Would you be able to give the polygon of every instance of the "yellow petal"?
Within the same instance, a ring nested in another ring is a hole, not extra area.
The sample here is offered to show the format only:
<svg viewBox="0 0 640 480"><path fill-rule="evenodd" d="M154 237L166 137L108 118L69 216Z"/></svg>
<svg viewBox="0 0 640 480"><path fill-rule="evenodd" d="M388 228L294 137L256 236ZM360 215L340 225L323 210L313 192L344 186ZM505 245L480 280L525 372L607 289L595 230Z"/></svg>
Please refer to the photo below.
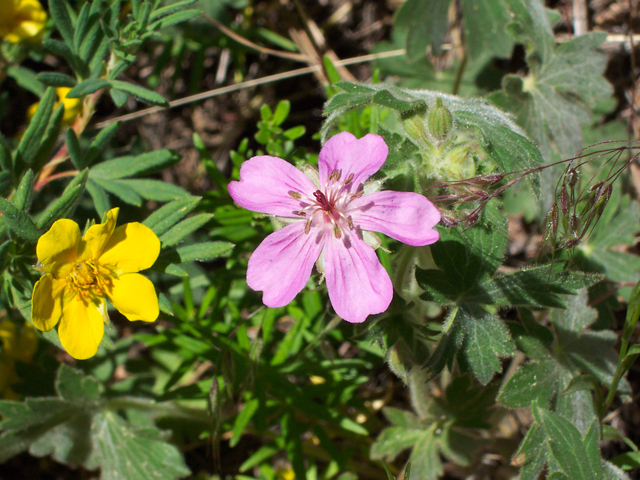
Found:
<svg viewBox="0 0 640 480"><path fill-rule="evenodd" d="M59 337L62 345L67 352L73 357L77 359L86 359L95 355L104 333L104 322L103 317L99 310L100 305L90 301L86 302L81 300L76 295L65 295L63 301L63 314L58 331Z"/></svg>
<svg viewBox="0 0 640 480"><path fill-rule="evenodd" d="M105 246L114 232L119 210L117 207L107 212L106 220L105 223L91 226L87 231L83 238L89 248L90 254L90 258L95 259L99 258Z"/></svg>
<svg viewBox="0 0 640 480"><path fill-rule="evenodd" d="M25 362L25 363L31 361L37 349L39 338L36 330L32 325L27 322L25 322L22 327L18 341L18 350L15 357L18 360Z"/></svg>
<svg viewBox="0 0 640 480"><path fill-rule="evenodd" d="M159 314L159 310L158 299L152 282L142 275L135 273L120 275L122 276L114 279L112 287L107 294L114 307L130 321L140 320L148 322L152 322L156 320Z"/></svg>
<svg viewBox="0 0 640 480"><path fill-rule="evenodd" d="M70 264L74 262L78 256L78 249L81 239L80 230L77 223L71 220L66 219L56 220L49 231L39 238L36 249L38 259L45 267L45 271L51 273L58 274L58 270L66 266L69 271L60 273L60 276L64 276L69 273L71 268Z"/></svg>
<svg viewBox="0 0 640 480"><path fill-rule="evenodd" d="M49 331L57 324L60 319L62 312L62 294L67 281L56 279L50 274L45 274L34 286L31 304L31 318L35 327L43 331Z"/></svg>
<svg viewBox="0 0 640 480"><path fill-rule="evenodd" d="M17 344L17 331L16 326L13 321L7 320L3 320L0 324L0 340L2 343L2 353L7 354L10 358L11 353L15 351Z"/></svg>
<svg viewBox="0 0 640 480"><path fill-rule="evenodd" d="M103 265L114 266L122 273L136 272L148 268L153 265L159 254L160 250L160 241L153 231L147 227L139 223L135 222L126 224L116 228L104 249L104 250L98 261Z"/></svg>

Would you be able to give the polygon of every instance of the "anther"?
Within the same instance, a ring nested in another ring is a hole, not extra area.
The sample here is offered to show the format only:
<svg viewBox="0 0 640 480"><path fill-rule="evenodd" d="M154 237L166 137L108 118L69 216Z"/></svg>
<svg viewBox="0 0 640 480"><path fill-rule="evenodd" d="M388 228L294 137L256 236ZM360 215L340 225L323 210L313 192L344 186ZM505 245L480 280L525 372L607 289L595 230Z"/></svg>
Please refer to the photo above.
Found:
<svg viewBox="0 0 640 480"><path fill-rule="evenodd" d="M345 182L344 183L345 186L347 186L352 182L354 178L354 174L352 172L347 178Z"/></svg>
<svg viewBox="0 0 640 480"><path fill-rule="evenodd" d="M299 192L291 190L289 192L288 190L288 195L294 199L299 200L303 197L302 196Z"/></svg>
<svg viewBox="0 0 640 480"><path fill-rule="evenodd" d="M305 234L309 234L311 226L312 220L310 219L306 222L304 232Z"/></svg>
<svg viewBox="0 0 640 480"><path fill-rule="evenodd" d="M340 239L342 235L342 234L341 230L337 223L335 224L334 225L333 231L336 239Z"/></svg>
<svg viewBox="0 0 640 480"><path fill-rule="evenodd" d="M349 215L346 220L347 220L347 224L352 231L354 229L354 227L351 215L350 217Z"/></svg>
<svg viewBox="0 0 640 480"><path fill-rule="evenodd" d="M306 213L303 211L293 211L293 214L301 217L306 217Z"/></svg>

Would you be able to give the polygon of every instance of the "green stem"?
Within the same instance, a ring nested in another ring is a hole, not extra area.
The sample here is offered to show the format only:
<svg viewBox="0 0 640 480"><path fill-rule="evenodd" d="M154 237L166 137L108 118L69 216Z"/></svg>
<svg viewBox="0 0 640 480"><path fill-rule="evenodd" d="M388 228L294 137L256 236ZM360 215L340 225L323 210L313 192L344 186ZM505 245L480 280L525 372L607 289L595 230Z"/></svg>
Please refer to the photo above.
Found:
<svg viewBox="0 0 640 480"><path fill-rule="evenodd" d="M105 406L111 410L117 410L134 408L134 409L147 411L152 413L156 417L165 417L181 418L209 424L211 420L209 412L205 409L201 409L185 407L172 402L165 402L157 403L152 400L133 397L117 397L106 401Z"/></svg>

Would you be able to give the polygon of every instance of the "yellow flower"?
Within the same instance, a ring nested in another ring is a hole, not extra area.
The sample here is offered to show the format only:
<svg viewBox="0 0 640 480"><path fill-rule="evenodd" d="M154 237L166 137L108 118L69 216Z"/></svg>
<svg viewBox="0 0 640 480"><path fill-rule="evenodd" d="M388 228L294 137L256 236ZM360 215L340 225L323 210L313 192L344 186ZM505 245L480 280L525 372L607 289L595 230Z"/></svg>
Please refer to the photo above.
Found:
<svg viewBox="0 0 640 480"><path fill-rule="evenodd" d="M0 37L12 43L19 43L23 42L34 43L39 42L42 37L47 19L47 15L40 3L36 0L0 0Z"/></svg>
<svg viewBox="0 0 640 480"><path fill-rule="evenodd" d="M70 126L74 123L76 117L82 113L83 106L83 102L82 98L67 98L66 95L72 89L65 87L58 87L55 89L58 100L56 107L61 104L64 104L63 125ZM30 106L27 112L27 117L30 121L36 113L39 102L36 102ZM0 0L1 3L4 0Z"/></svg>
<svg viewBox="0 0 640 480"><path fill-rule="evenodd" d="M25 323L18 334L16 324L9 320L3 320L0 324L0 340L2 344L2 352L0 355L0 397L15 400L20 398L10 387L21 380L15 370L15 361L18 360L27 363L32 359L36 351L38 342L38 337L34 328L30 324Z"/></svg>
<svg viewBox="0 0 640 480"><path fill-rule="evenodd" d="M160 241L149 228L139 223L129 223L115 228L118 212L118 208L108 211L105 223L91 226L82 238L78 224L71 220L63 219L56 221L48 232L39 239L36 249L38 259L45 273L34 286L31 310L32 323L40 330L49 331L59 323L58 333L62 345L69 354L77 359L84 359L94 356L104 333L104 322L109 322L105 297L129 320L155 321L159 314L158 300L152 282L137 272L153 265L160 252Z"/></svg>
<svg viewBox="0 0 640 480"><path fill-rule="evenodd" d="M281 468L277 470L276 470L275 474L277 480L295 480L295 475L292 469L290 468Z"/></svg>

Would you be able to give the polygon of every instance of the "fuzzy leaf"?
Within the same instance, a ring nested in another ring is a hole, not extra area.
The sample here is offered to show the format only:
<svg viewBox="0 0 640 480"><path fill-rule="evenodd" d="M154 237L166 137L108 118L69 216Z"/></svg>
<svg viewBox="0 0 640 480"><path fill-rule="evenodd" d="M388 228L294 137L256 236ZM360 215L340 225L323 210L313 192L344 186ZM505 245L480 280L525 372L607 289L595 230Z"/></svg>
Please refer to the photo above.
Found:
<svg viewBox="0 0 640 480"><path fill-rule="evenodd" d="M145 225L153 230L156 235L160 236L175 225L187 215L197 206L202 197L186 197L174 201L163 206L150 215L143 223Z"/></svg>
<svg viewBox="0 0 640 480"><path fill-rule="evenodd" d="M172 480L186 476L189 472L178 449L164 441L165 436L154 427L142 429L132 427L110 409L108 401L102 400L99 393L99 383L94 379L63 364L59 369L56 384L57 397L27 398L24 402L0 401L0 413L3 419L0 423L0 463L26 450L36 457L52 456L55 460L73 466L82 465L89 469L100 469L100 480L119 480L133 478L144 480Z"/></svg>
<svg viewBox="0 0 640 480"><path fill-rule="evenodd" d="M176 163L181 158L176 154L168 149L164 149L133 156L125 156L103 162L95 166L90 169L90 177L94 179L101 179L108 180L119 179L136 175L149 173L163 169Z"/></svg>

